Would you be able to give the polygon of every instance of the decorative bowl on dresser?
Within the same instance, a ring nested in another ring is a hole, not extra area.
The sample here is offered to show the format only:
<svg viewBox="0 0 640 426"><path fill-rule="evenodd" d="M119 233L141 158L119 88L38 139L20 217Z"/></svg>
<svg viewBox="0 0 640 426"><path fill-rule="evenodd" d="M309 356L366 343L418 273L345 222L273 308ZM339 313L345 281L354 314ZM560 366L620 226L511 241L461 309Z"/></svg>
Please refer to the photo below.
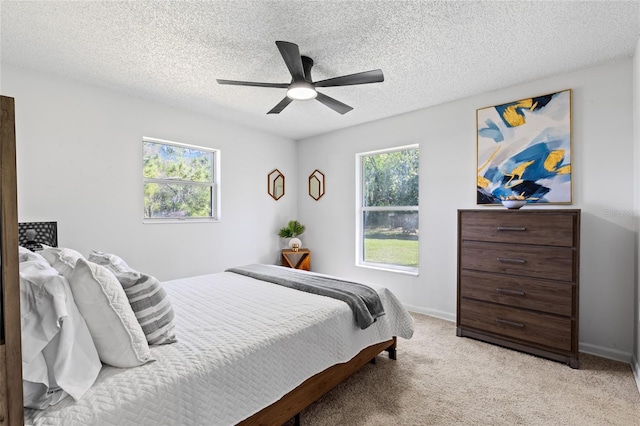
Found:
<svg viewBox="0 0 640 426"><path fill-rule="evenodd" d="M578 369L578 325L580 210L570 209L530 209L526 210L458 210L457 328L457 335L469 337L565 363Z"/></svg>

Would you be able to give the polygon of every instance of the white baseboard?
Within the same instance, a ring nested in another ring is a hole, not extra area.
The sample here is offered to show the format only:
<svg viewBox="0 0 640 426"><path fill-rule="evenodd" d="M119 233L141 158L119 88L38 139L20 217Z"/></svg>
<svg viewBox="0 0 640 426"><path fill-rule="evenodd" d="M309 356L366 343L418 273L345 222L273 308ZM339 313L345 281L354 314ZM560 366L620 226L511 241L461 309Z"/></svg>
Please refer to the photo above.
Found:
<svg viewBox="0 0 640 426"><path fill-rule="evenodd" d="M413 312L430 316L446 320L454 322L456 321L456 315L446 312L429 309L426 309L422 307L412 305L404 304L404 305L408 311Z"/></svg>
<svg viewBox="0 0 640 426"><path fill-rule="evenodd" d="M633 358L631 364L631 366L634 376L639 392L640 392L640 365L639 360L634 357Z"/></svg>
<svg viewBox="0 0 640 426"><path fill-rule="evenodd" d="M632 363L632 354L629 352L625 352L613 349L603 347L595 345L579 342L579 351L585 353L617 361L624 362L630 364Z"/></svg>

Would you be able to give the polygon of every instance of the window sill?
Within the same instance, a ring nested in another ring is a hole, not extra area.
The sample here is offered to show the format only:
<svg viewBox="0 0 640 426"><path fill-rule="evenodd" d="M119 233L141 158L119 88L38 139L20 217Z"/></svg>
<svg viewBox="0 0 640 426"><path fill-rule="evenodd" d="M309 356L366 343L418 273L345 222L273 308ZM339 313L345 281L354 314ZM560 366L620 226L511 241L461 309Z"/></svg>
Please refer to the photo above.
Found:
<svg viewBox="0 0 640 426"><path fill-rule="evenodd" d="M414 276L419 276L419 268L399 267L394 267L382 264L368 263L356 263L356 266L359 267L378 270L395 273Z"/></svg>
<svg viewBox="0 0 640 426"><path fill-rule="evenodd" d="M188 218L182 219L150 219L146 218L148 219L143 219L143 224L174 224L197 223L218 223L222 221L220 219L210 218L192 218L186 219Z"/></svg>

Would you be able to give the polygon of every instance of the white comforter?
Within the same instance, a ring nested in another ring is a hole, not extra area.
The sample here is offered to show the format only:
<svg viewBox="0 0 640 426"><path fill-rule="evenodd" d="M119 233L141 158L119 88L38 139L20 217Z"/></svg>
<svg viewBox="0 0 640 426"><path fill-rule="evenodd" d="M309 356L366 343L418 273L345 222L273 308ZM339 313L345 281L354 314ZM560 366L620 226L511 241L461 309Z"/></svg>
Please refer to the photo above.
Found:
<svg viewBox="0 0 640 426"><path fill-rule="evenodd" d="M392 293L385 289L373 286L380 294L386 314L368 329L360 330L355 324L351 310L344 302L291 289L232 273L226 272L175 280L163 283L173 305L175 313L177 343L152 347L151 352L156 361L136 368L124 369L104 366L93 386L78 403L69 398L45 410L25 410L25 425L232 425L259 411L277 400L311 376L335 364L348 361L363 348L395 336L410 338L414 331L412 318Z"/></svg>

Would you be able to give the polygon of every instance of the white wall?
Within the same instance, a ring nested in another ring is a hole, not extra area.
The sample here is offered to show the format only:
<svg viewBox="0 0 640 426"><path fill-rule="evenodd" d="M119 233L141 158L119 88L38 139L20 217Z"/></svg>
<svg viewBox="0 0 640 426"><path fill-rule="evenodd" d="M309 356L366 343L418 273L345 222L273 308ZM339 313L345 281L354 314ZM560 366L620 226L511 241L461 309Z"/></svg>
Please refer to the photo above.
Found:
<svg viewBox="0 0 640 426"><path fill-rule="evenodd" d="M582 209L582 223L580 309L580 350L630 362L633 348L635 254L635 220L633 216L633 126L632 61L627 60L509 88L300 141L298 151L299 171L301 180L316 168L326 174L326 195L318 201L311 200L302 184L299 188L298 217L307 227L304 244L313 250L313 268L322 272L388 285L413 310L454 320L456 309L456 210L462 208L475 208L476 154L476 109L569 88L573 89L573 205L566 207ZM355 267L355 153L413 143L420 143L420 275L416 277Z"/></svg>
<svg viewBox="0 0 640 426"><path fill-rule="evenodd" d="M0 93L16 98L19 216L20 221L56 220L59 224L60 245L73 247L86 254L92 249L116 252L138 268L165 279L223 270L228 266L254 262L276 263L280 242L275 233L288 219L299 218L307 227L302 241L313 250L312 267L318 271L388 285L405 304L418 311L455 320L456 280L456 209L475 208L475 111L479 108L569 88L573 89L573 155L574 205L568 207L583 209L580 311L580 350L630 362L634 348L635 244L638 201L629 196L634 181L633 90L633 62L629 60L580 71L457 101L298 142L276 137L199 115L47 75L3 65ZM420 275L416 277L355 267L355 153L414 143L421 143ZM222 222L204 224L142 225L141 138L145 136L222 149ZM266 174L276 167L285 173L287 193L278 203L266 195ZM326 195L317 202L307 195L306 177L316 168L326 174Z"/></svg>
<svg viewBox="0 0 640 426"><path fill-rule="evenodd" d="M276 263L280 241L275 233L290 219L295 218L297 190L296 146L294 141L223 123L211 118L26 70L3 65L0 93L15 98L19 221L58 221L59 245L73 247L86 255L92 249L115 252L135 267L163 280L218 271L230 266L256 262ZM222 221L218 223L142 224L142 136L221 149ZM266 192L267 174L276 167L286 175L286 195L276 202Z"/></svg>

